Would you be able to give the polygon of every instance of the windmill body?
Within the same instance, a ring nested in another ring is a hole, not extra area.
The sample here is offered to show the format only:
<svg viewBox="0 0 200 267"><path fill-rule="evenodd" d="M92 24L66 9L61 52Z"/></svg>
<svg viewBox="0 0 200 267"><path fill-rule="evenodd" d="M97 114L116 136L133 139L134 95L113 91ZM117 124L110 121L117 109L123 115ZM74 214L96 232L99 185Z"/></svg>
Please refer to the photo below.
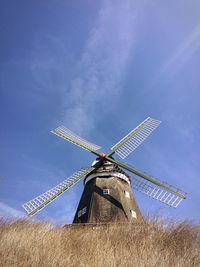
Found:
<svg viewBox="0 0 200 267"><path fill-rule="evenodd" d="M96 152L100 147L82 138L63 126L61 126L52 131L52 133L94 154L97 158L93 163L91 167L84 168L78 171L53 188L23 204L23 207L30 217L45 207L62 194L82 179L84 177L84 188L73 222L76 223L96 223L134 221L134 220L143 221L142 216L131 189L136 190L171 207L175 208L180 204L182 200L186 199L186 195L183 191L144 172L137 169L137 168L113 158L113 155L116 154L123 159L135 150L157 127L161 122L149 117L111 148L111 151L107 154Z"/></svg>
<svg viewBox="0 0 200 267"><path fill-rule="evenodd" d="M118 222L131 221L138 220L143 221L142 216L135 199L131 189L131 180L129 176L121 169L116 165L108 161L104 161L101 166L96 170L86 176L84 180L84 188L83 193L81 198L74 218L73 223L99 223Z"/></svg>

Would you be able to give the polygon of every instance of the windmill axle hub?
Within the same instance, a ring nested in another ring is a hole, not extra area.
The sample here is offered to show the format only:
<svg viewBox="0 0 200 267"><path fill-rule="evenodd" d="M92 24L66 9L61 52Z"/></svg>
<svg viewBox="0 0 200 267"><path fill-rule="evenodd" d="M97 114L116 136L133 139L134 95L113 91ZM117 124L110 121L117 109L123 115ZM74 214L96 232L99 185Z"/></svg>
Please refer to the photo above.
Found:
<svg viewBox="0 0 200 267"><path fill-rule="evenodd" d="M104 160L106 158L106 154L102 153L101 152L99 156L100 160Z"/></svg>

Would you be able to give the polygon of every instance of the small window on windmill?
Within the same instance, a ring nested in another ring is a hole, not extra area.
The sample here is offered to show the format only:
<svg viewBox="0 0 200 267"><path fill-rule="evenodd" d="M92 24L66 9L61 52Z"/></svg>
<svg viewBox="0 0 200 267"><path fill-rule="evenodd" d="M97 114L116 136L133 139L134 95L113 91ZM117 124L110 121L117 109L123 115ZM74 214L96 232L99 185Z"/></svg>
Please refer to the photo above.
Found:
<svg viewBox="0 0 200 267"><path fill-rule="evenodd" d="M82 213L82 210L79 210L78 213L77 217L78 215L78 218L81 217Z"/></svg>
<svg viewBox="0 0 200 267"><path fill-rule="evenodd" d="M137 218L136 212L133 210L129 211L131 212L131 217L133 218Z"/></svg>
<svg viewBox="0 0 200 267"><path fill-rule="evenodd" d="M130 193L128 191L124 191L125 197L130 198Z"/></svg>
<svg viewBox="0 0 200 267"><path fill-rule="evenodd" d="M104 189L103 190L103 195L108 195L110 192L110 190L106 188Z"/></svg>
<svg viewBox="0 0 200 267"><path fill-rule="evenodd" d="M87 210L87 207L84 207L84 208L78 211L78 216L77 214L78 218L85 214Z"/></svg>

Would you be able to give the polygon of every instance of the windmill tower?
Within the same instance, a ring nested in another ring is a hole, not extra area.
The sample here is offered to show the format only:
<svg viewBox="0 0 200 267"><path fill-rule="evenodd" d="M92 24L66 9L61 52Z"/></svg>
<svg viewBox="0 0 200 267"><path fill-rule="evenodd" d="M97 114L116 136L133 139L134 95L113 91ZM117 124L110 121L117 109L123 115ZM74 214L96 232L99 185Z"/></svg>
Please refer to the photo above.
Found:
<svg viewBox="0 0 200 267"><path fill-rule="evenodd" d="M132 192L130 184L131 180L129 176L121 169L117 165L106 160L104 160L101 166L97 169L93 171L85 177L84 182L84 190L77 209L74 219L73 223L100 223L122 221L130 221L134 218L136 218L142 222L142 216L139 209Z"/></svg>
<svg viewBox="0 0 200 267"><path fill-rule="evenodd" d="M30 217L42 209L74 185L84 177L84 189L74 218L73 223L96 223L133 221L137 220L142 221L142 216L137 204L131 188L135 189L144 194L169 206L176 208L184 198L186 200L186 193L175 187L143 172L134 167L117 160L113 156L115 153L123 159L125 158L137 148L157 127L161 122L152 118L148 118L139 125L110 149L112 150L107 154L96 152L100 147L82 138L63 126L61 126L52 131L56 135L85 149L92 153L97 157L91 166L76 172L71 176L53 188L22 205Z"/></svg>

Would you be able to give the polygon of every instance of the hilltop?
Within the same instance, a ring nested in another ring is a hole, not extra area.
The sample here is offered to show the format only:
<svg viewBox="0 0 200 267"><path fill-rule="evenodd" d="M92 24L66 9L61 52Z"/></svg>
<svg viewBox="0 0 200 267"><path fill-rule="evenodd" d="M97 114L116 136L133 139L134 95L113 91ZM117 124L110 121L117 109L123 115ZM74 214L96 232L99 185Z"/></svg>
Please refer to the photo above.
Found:
<svg viewBox="0 0 200 267"><path fill-rule="evenodd" d="M20 220L16 222L7 222L1 221L0 226L0 234L1 238L0 247L0 261L2 267L15 266L29 266L33 267L38 266L85 266L99 267L110 266L108 267L117 266L142 266L200 266L200 227L188 222L175 223L168 225L161 222L152 220L144 224L131 223L123 224L91 225L86 226L81 225L73 226L58 227L45 223Z"/></svg>

